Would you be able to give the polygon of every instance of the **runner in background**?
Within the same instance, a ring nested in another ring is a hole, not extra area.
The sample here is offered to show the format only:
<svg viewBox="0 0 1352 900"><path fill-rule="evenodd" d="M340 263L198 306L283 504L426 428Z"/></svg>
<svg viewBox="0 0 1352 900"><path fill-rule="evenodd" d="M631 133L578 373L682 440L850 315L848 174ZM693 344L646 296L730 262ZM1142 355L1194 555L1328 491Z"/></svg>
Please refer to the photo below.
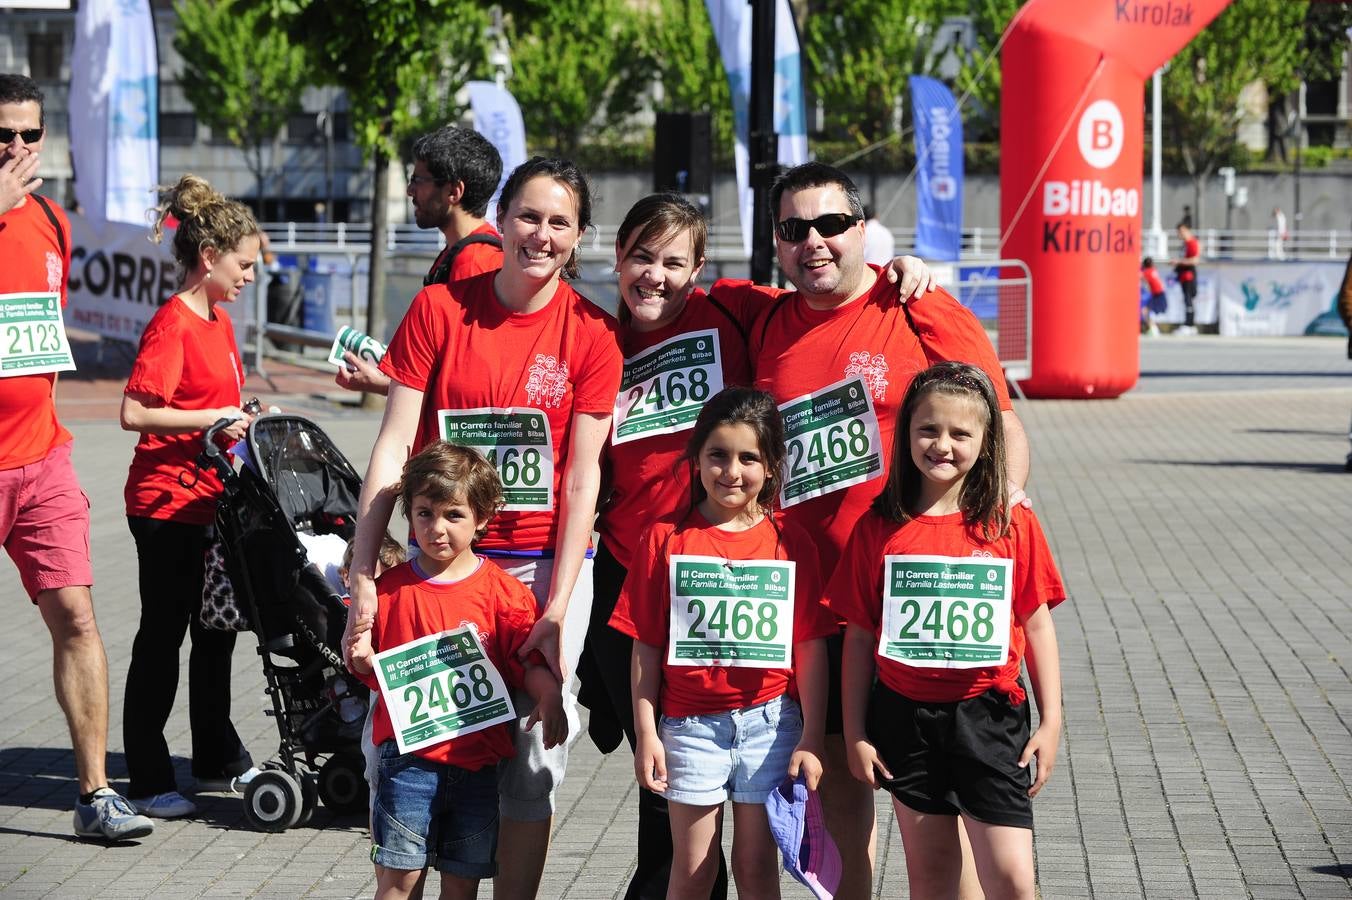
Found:
<svg viewBox="0 0 1352 900"><path fill-rule="evenodd" d="M0 538L52 638L54 691L71 735L78 795L74 811L74 831L79 836L123 841L151 834L154 823L139 814L107 784L108 673L106 655L93 610L89 506L71 461L72 436L58 421L55 403L56 371L74 369L60 309L65 307L70 266L70 225L61 209L35 192L43 182L37 175L45 138L44 97L34 80L18 74L0 74L0 275L0 307L7 315L36 301L42 317L29 332L28 352L15 355L0 350L0 383Z"/></svg>

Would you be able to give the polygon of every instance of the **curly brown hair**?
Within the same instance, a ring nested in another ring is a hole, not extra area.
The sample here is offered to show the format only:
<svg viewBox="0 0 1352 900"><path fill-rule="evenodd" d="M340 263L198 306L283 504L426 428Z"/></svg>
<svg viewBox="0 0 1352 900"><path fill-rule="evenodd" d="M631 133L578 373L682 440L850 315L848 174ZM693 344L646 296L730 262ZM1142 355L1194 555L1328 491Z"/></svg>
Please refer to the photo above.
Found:
<svg viewBox="0 0 1352 900"><path fill-rule="evenodd" d="M203 249L211 248L219 252L232 251L247 237L261 235L262 231L248 207L219 193L206 181L197 175L185 174L173 186L159 186L159 205L153 208L154 217L152 229L154 243L160 243L163 237L165 222L171 215L178 223L172 239L173 254L185 274L197 269Z"/></svg>

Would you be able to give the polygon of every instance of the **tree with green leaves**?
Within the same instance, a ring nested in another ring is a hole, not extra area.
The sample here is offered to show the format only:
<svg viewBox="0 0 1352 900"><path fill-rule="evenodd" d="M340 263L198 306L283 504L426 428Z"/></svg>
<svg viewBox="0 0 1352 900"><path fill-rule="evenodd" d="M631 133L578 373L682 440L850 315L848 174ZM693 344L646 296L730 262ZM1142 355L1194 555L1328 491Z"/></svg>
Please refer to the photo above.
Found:
<svg viewBox="0 0 1352 900"><path fill-rule="evenodd" d="M257 31L265 12L259 8L245 9L233 0L178 0L174 6L180 21L172 42L184 65L178 81L199 118L244 153L246 164L256 180L260 215L265 215L268 176L277 169L281 131L291 114L300 110L301 90L314 81L307 54L280 30Z"/></svg>
<svg viewBox="0 0 1352 900"><path fill-rule="evenodd" d="M1278 91L1289 90L1300 55L1301 34L1307 6L1306 0L1236 0L1172 59L1164 76L1164 129L1168 140L1177 149L1194 185L1194 208L1201 212L1201 195L1206 180L1216 168L1231 159L1238 145L1238 127L1243 114L1240 103L1241 90L1257 80Z"/></svg>
<svg viewBox="0 0 1352 900"><path fill-rule="evenodd" d="M486 72L488 11L472 0L234 0L243 9L262 9L270 20L261 22L259 36L276 27L307 49L323 81L345 90L357 141L373 164L372 237L366 330L375 336L383 333L389 164L399 157L401 143L413 135L449 121L459 112L454 99L463 82Z"/></svg>
<svg viewBox="0 0 1352 900"><path fill-rule="evenodd" d="M734 139L734 121L730 89L705 3L701 0L658 0L654 12L645 22L644 42L647 56L651 59L661 85L661 97L654 104L656 110L666 112L709 112L711 116L714 146L731 147Z"/></svg>
<svg viewBox="0 0 1352 900"><path fill-rule="evenodd" d="M652 83L642 59L639 20L627 0L520 0L503 6L509 10L507 28L513 71L509 87L521 107L529 145L562 156L570 156L582 141L600 111L602 121L617 121L637 110L640 96Z"/></svg>

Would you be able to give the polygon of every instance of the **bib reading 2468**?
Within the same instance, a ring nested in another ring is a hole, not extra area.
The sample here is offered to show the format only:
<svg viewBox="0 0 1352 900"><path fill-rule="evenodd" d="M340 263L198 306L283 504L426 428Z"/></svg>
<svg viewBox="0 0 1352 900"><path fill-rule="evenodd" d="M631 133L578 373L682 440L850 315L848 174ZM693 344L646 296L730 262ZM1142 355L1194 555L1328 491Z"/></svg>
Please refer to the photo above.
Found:
<svg viewBox="0 0 1352 900"><path fill-rule="evenodd" d="M734 666L758 668L786 668L792 666L795 562L778 560L737 560L695 555L671 555L669 565L670 619L667 664L675 666Z"/></svg>
<svg viewBox="0 0 1352 900"><path fill-rule="evenodd" d="M721 357L717 330L710 330L681 334L624 360L621 386L614 406L612 444L618 444L654 435L679 432L690 428L707 400L723 388Z"/></svg>
<svg viewBox="0 0 1352 900"><path fill-rule="evenodd" d="M547 511L553 508L554 459L549 420L542 410L531 408L500 408L484 407L464 410L439 410L437 416L440 435L447 442L479 451L498 472L503 487L504 511Z"/></svg>
<svg viewBox="0 0 1352 900"><path fill-rule="evenodd" d="M488 657L474 629L466 626L411 641L375 656L376 675L400 752L406 753L515 719L515 715L504 680Z"/></svg>
<svg viewBox="0 0 1352 900"><path fill-rule="evenodd" d="M1011 560L985 557L954 557L919 555L886 555L884 571L882 632L877 650L880 656L917 667L961 669L1004 665L1008 659L1011 612Z"/></svg>
<svg viewBox="0 0 1352 900"><path fill-rule="evenodd" d="M51 293L28 293L0 294L0 378L72 370L76 368L64 327L59 294Z"/></svg>
<svg viewBox="0 0 1352 900"><path fill-rule="evenodd" d="M785 428L787 473L781 495L784 508L879 477L883 471L882 448L878 420L867 385L861 377L851 376L819 390L779 405Z"/></svg>

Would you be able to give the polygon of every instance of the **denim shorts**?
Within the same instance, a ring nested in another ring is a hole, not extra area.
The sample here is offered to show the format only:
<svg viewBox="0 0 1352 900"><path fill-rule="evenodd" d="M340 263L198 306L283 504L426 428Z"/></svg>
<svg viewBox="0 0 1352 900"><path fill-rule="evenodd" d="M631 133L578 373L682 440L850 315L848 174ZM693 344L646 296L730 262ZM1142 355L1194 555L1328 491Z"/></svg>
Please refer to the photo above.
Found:
<svg viewBox="0 0 1352 900"><path fill-rule="evenodd" d="M664 795L668 801L699 806L719 805L730 797L734 802L763 804L768 796L785 778L792 755L802 735L802 716L799 704L786 694L759 705L723 713L675 717L661 716L659 734L665 752L668 788Z"/></svg>
<svg viewBox="0 0 1352 900"><path fill-rule="evenodd" d="M498 824L498 797L495 767L487 766L474 772L451 765L432 762L414 754L399 754L396 742L390 739L379 746L378 783L372 817L372 861L377 865L400 870L419 870L433 864L438 871L468 879L492 878L496 872L495 860Z"/></svg>

